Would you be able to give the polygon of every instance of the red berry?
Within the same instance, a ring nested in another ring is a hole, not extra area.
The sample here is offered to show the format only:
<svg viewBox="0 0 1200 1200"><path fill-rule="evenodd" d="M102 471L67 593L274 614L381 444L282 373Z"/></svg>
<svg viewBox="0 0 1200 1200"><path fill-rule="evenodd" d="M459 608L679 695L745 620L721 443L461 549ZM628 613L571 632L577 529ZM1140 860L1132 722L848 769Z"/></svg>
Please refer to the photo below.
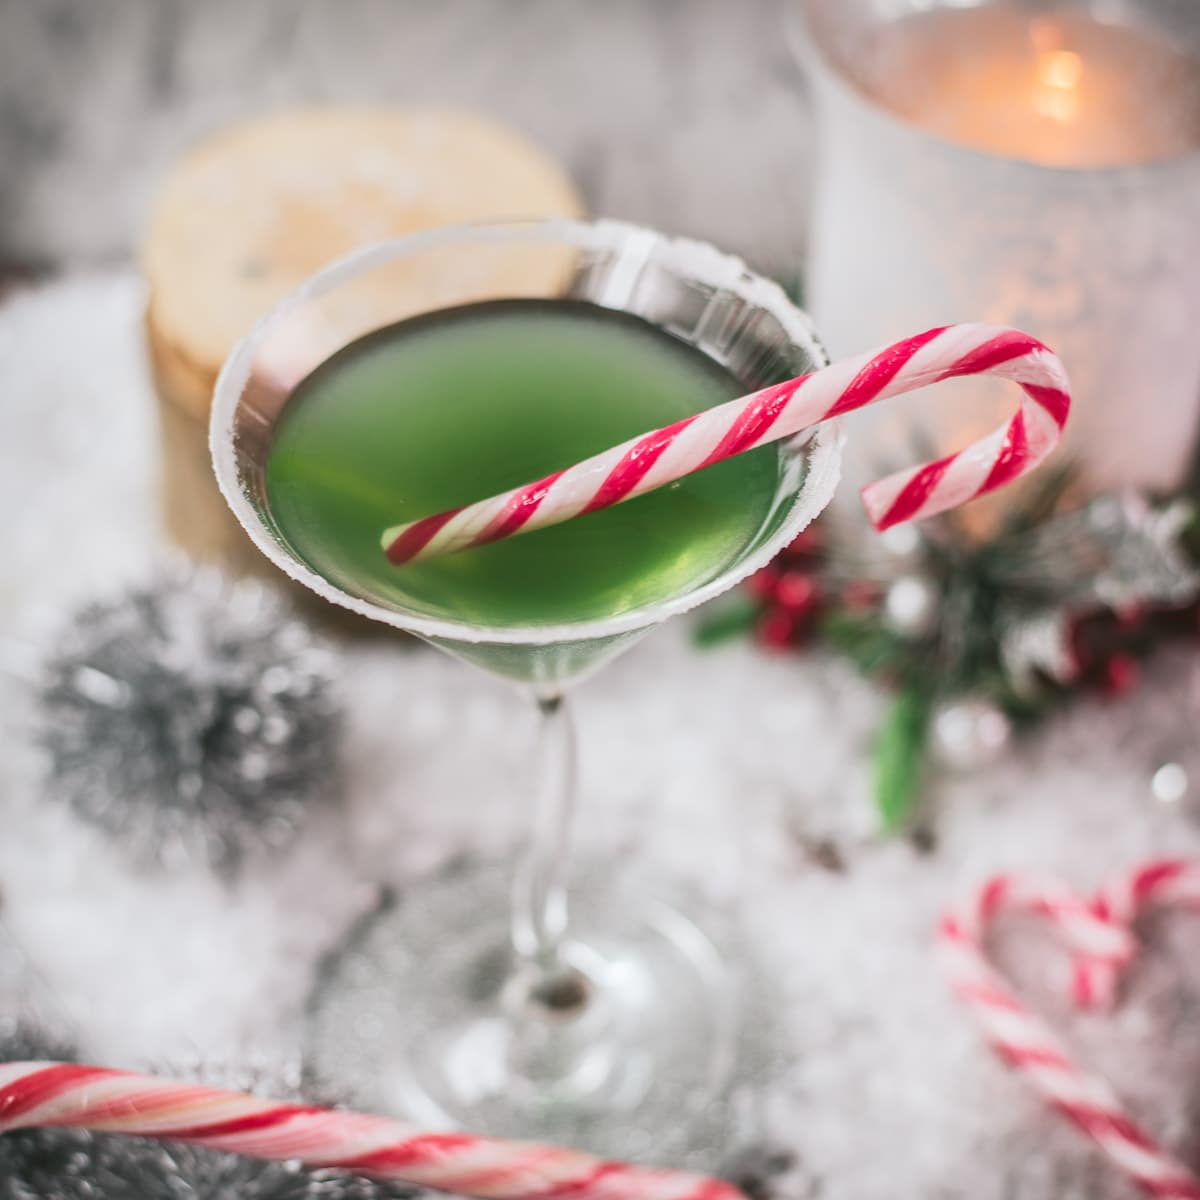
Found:
<svg viewBox="0 0 1200 1200"><path fill-rule="evenodd" d="M1067 632L1067 642L1071 658L1078 672L1086 671L1092 666L1095 658L1090 625L1086 618L1074 618L1069 621Z"/></svg>
<svg viewBox="0 0 1200 1200"><path fill-rule="evenodd" d="M798 570L792 570L783 573L779 578L775 588L775 600L784 609L796 616L805 616L811 613L818 601L818 586L813 576Z"/></svg>
<svg viewBox="0 0 1200 1200"><path fill-rule="evenodd" d="M1114 611L1118 627L1122 630L1129 631L1135 631L1145 624L1150 612L1149 606L1143 603L1133 603Z"/></svg>
<svg viewBox="0 0 1200 1200"><path fill-rule="evenodd" d="M760 617L756 627L756 637L763 646L775 650L782 650L791 645L796 631L796 623L793 615L781 608L767 609Z"/></svg>
<svg viewBox="0 0 1200 1200"><path fill-rule="evenodd" d="M745 581L745 585L750 594L759 599L770 602L774 601L778 584L782 574L779 568L773 565L768 565L750 575Z"/></svg>
<svg viewBox="0 0 1200 1200"><path fill-rule="evenodd" d="M1138 663L1132 656L1125 654L1115 654L1104 664L1100 682L1101 689L1108 695L1119 695L1129 690L1136 683L1139 673Z"/></svg>
<svg viewBox="0 0 1200 1200"><path fill-rule="evenodd" d="M819 529L815 525L811 525L799 533L785 549L786 554L811 556L819 552L823 548L824 540Z"/></svg>

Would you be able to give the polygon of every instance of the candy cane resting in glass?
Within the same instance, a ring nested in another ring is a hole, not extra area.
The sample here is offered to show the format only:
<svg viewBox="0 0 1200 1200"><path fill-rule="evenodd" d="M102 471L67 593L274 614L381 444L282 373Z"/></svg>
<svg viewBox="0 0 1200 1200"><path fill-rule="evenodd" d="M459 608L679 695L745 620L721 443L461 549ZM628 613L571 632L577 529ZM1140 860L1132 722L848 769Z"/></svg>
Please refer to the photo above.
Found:
<svg viewBox="0 0 1200 1200"><path fill-rule="evenodd" d="M565 868L574 801L575 748L566 691L654 626L733 587L792 540L830 500L840 466L836 421L609 510L504 542L398 570L378 550L384 526L492 494L681 416L820 367L828 361L807 319L776 286L709 246L614 222L549 221L439 230L364 249L326 268L276 308L232 355L218 382L211 441L218 480L229 505L260 550L282 570L329 601L416 635L522 687L542 716L539 780L528 847L511 883L511 918L469 882L419 890L374 919L314 993L310 1046L315 1068L358 1105L485 1133L552 1138L611 1155L679 1146L728 1076L739 1020L724 956L692 920L659 904L613 912L569 907Z"/></svg>

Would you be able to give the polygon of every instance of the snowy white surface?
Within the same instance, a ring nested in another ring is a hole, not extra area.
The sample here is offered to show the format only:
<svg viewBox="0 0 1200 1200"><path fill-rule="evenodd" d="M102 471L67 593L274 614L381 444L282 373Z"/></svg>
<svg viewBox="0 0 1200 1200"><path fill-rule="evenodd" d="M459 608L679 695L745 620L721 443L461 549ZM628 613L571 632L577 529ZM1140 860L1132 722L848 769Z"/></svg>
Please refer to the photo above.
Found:
<svg viewBox="0 0 1200 1200"><path fill-rule="evenodd" d="M765 1134L798 1154L788 1196L875 1200L885 1196L1125 1200L1133 1191L990 1057L945 990L932 961L932 930L939 911L991 871L1044 867L1085 888L1152 853L1200 853L1200 824L1187 805L1167 810L1150 800L1148 775L1160 758L1190 755L1195 779L1196 659L1179 651L1159 659L1146 685L1118 705L1087 701L1047 726L992 769L937 784L939 844L933 853L871 838L865 754L882 702L842 664L820 657L772 659L745 645L695 653L682 624L659 631L580 691L585 779L581 842L592 852L615 851L737 904L750 940L770 962L784 1027L772 1073L749 1098ZM508 688L429 650L361 640L343 650L352 767L343 806L324 813L291 855L227 888L198 867L165 875L130 873L119 852L40 797L22 677L39 640L72 605L138 576L158 551L154 415L138 336L141 296L132 275L115 273L63 280L10 298L0 311L0 492L5 562L0 570L0 730L0 989L11 974L35 975L38 1002L78 1028L89 1056L130 1065L290 1050L315 961L368 903L376 880L410 881L464 850L500 856L521 836L520 770L528 727ZM1200 1163L1200 923L1182 917L1156 923L1122 1009L1110 1019L1072 1017L1056 994L1064 964L1039 930L1013 929L1003 948L1015 976L1159 1132ZM828 838L846 860L842 873L817 864L807 845Z"/></svg>

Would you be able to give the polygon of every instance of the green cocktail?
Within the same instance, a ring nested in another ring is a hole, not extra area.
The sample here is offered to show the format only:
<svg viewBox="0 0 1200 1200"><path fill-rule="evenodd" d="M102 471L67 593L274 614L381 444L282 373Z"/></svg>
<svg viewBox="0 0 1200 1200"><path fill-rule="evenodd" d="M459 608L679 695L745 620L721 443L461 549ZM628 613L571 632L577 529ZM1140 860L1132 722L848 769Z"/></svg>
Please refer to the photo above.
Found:
<svg viewBox="0 0 1200 1200"><path fill-rule="evenodd" d="M445 229L366 249L324 270L273 311L230 359L218 384L211 429L217 478L230 505L264 555L320 595L524 684L541 715L532 831L517 872L472 870L405 888L403 904L381 908L325 966L311 1002L306 1052L315 1071L361 1108L405 1115L426 1125L547 1139L620 1157L647 1131L659 1154L718 1151L719 1102L735 1066L739 1024L736 976L702 926L607 862L566 903L566 851L573 812L575 744L565 690L660 622L728 589L775 554L831 497L839 450L832 428L736 457L626 503L515 538L395 568L379 545L384 529L505 491L648 431L823 364L825 357L806 320L780 289L713 248L613 222L550 221ZM473 810L505 801L485 787L461 798ZM447 731L447 754L472 753L456 724Z"/></svg>
<svg viewBox="0 0 1200 1200"><path fill-rule="evenodd" d="M311 374L292 394L275 432L266 470L272 517L297 554L335 585L380 603L483 626L545 625L608 618L680 594L714 577L741 553L766 520L778 487L779 453L774 446L733 459L628 503L528 535L400 568L390 565L379 547L380 532L390 525L470 502L551 472L633 436L722 402L741 392L738 382L709 356L640 319L583 302L508 300L455 308L390 326L348 345Z"/></svg>

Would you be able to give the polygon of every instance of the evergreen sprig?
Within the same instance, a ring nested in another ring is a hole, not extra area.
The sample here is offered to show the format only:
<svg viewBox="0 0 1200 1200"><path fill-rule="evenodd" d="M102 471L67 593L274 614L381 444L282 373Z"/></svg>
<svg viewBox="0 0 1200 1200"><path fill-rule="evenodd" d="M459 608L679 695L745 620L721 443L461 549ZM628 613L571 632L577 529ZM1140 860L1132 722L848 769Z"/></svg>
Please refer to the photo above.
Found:
<svg viewBox="0 0 1200 1200"><path fill-rule="evenodd" d="M917 556L889 564L884 556L856 565L839 545L827 553L821 532L806 534L753 582L750 590L712 609L697 629L696 642L704 647L756 628L767 644L799 646L814 637L851 660L862 674L893 690L894 696L876 742L873 761L875 798L882 827L893 832L911 823L921 789L929 739L938 707L966 695L986 698L1016 724L1029 724L1068 699L1082 686L1095 685L1115 691L1126 685L1132 661L1169 636L1199 631L1193 598L1181 607L1176 593L1164 589L1148 614L1112 611L1096 600L1079 604L1093 581L1079 578L1092 560L1120 562L1119 552L1077 517L1053 525L1076 481L1068 466L1046 471L1024 489L1020 503L1012 507L993 537L970 537L953 514L925 523ZM1061 615L1077 670L1067 678L1034 670L1038 686L1012 676L1005 654L1014 630L1049 614ZM893 627L881 602L889 581L911 573L929 582L941 598L934 627L918 633ZM818 583L817 619L776 621L777 609L787 613L787 579L798 574ZM1181 552L1200 562L1200 521L1195 516L1176 539ZM1118 524L1125 534L1152 544L1156 535L1148 526ZM862 603L862 583L876 590L872 602Z"/></svg>

